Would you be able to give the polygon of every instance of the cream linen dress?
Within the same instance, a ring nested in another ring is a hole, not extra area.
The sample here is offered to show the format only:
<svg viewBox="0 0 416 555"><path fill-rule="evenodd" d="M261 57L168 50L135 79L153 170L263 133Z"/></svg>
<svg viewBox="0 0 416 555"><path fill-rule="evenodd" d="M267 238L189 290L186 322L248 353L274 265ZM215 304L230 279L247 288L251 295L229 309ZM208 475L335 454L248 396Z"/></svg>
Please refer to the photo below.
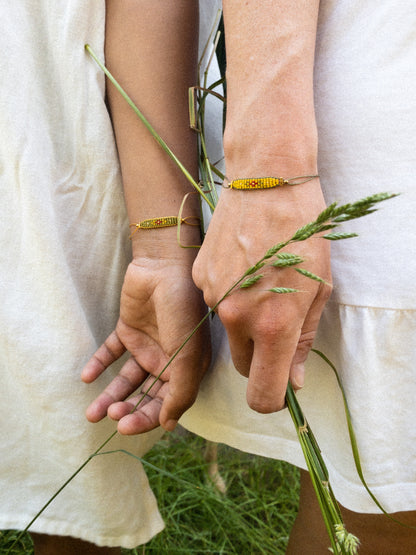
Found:
<svg viewBox="0 0 416 555"><path fill-rule="evenodd" d="M346 389L362 459L364 474L372 490L387 509L393 511L416 510L416 431L414 426L416 398L416 267L415 260L416 238L415 212L416 206L416 6L412 0L366 0L322 0L320 7L315 74L315 97L319 136L319 171L327 202L349 202L377 192L400 192L401 196L385 203L376 214L345 224L344 229L357 232L360 237L333 244L334 293L324 313L315 345L335 363ZM215 325L217 359L196 404L181 420L184 425L212 440L228 443L240 449L306 466L287 410L271 415L259 415L247 408L245 400L246 380L238 375L231 365L229 350L223 331ZM352 510L362 512L379 511L361 485L353 464L341 397L332 372L316 355L310 354L305 387L297 396L322 449L335 493L342 504Z"/></svg>
<svg viewBox="0 0 416 555"><path fill-rule="evenodd" d="M1 403L0 528L23 528L68 476L114 430L114 423L88 424L83 410L117 371L117 366L94 385L83 385L78 377L84 364L116 323L121 280L130 256L127 223L112 130L104 100L104 78L83 50L87 41L103 57L104 0L23 0L0 4L1 35L0 126L0 206L2 227L0 251L0 387ZM316 343L337 365L347 390L367 481L390 511L416 509L414 405L416 390L414 371L415 347L416 272L412 254L416 237L413 214L415 155L416 11L411 0L397 1L321 0L316 66L316 106L320 136L319 169L327 200L349 201L383 190L403 192L402 196L385 204L377 214L346 226L361 236L333 246L334 293L324 315ZM57 498L31 528L39 532L77 536L101 545L133 546L146 541L164 527L141 465L128 456L115 454L95 458ZM258 415L245 406L245 380L233 369L224 333L216 321L213 331L217 357L194 407L181 420L185 426L210 439L224 442L241 449L305 466L287 411L272 415ZM351 458L340 395L330 370L311 354L305 387L298 396L325 455L336 494L343 505L357 511L372 512L376 509L360 485ZM220 159L221 108L212 100L206 126L213 160ZM145 436L114 439L108 449L123 448L141 455L161 436L159 430ZM204 0L201 5L201 44L205 41L219 2Z"/></svg>
<svg viewBox="0 0 416 555"><path fill-rule="evenodd" d="M119 296L125 268L131 256L126 215L112 127L104 101L104 76L83 48L89 42L99 57L103 59L105 0L20 0L0 2L0 50L1 54L0 105L0 331L0 529L22 529L71 474L115 429L114 423L106 421L94 425L87 422L83 411L118 371L117 365L93 385L82 384L79 374L85 363L113 328L118 317ZM94 458L33 525L32 531L79 537L101 545L132 547L145 542L164 527L142 466L134 459L121 453ZM139 437L114 438L107 449L122 448L142 456L162 434L158 430ZM216 1L202 7L201 43L205 42L217 8Z"/></svg>

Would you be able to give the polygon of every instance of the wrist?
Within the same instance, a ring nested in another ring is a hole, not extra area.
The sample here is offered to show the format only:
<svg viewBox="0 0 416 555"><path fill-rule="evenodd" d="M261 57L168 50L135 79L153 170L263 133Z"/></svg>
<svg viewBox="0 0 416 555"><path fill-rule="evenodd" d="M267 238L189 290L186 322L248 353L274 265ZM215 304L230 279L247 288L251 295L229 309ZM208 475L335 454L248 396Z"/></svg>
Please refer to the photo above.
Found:
<svg viewBox="0 0 416 555"><path fill-rule="evenodd" d="M197 247L201 245L201 232L199 227L181 224L178 238L178 226L152 229L139 229L131 238L133 259L164 260L176 261L185 265L192 265L198 251Z"/></svg>
<svg viewBox="0 0 416 555"><path fill-rule="evenodd" d="M287 232L291 232L312 221L324 210L326 206L319 180L317 177L312 181L300 185L276 187L271 189L243 190L226 189L222 192L217 210L221 212L223 219L232 219L236 227L235 232L239 234L245 234L261 225L265 225L274 228L277 224L279 229L283 227Z"/></svg>
<svg viewBox="0 0 416 555"><path fill-rule="evenodd" d="M229 180L241 178L274 176L288 178L301 175L317 175L317 134L314 126L304 130L296 129L289 133L270 131L269 133L264 129L257 130L250 133L244 132L244 135L258 137L258 141L243 139L241 131L229 126L224 132L224 151L227 176Z"/></svg>
<svg viewBox="0 0 416 555"><path fill-rule="evenodd" d="M192 259L196 256L193 252L201 243L201 219L198 195L188 193L181 197L177 195L169 198L169 202L163 202L163 198L159 199L158 206L148 207L132 214L129 212L133 257L168 258Z"/></svg>

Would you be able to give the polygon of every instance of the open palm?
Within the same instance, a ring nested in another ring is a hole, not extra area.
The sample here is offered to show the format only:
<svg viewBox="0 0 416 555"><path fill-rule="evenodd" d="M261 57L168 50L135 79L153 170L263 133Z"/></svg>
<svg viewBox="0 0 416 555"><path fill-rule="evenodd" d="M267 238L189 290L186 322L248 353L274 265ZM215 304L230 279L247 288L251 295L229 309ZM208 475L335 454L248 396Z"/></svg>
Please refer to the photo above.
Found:
<svg viewBox="0 0 416 555"><path fill-rule="evenodd" d="M82 379L88 383L92 382L116 360L127 351L131 354L118 374L102 393L87 408L87 418L95 423L107 415L119 421L118 430L124 434L133 434L148 431L160 425L171 430L181 415L194 401L204 372L208 366L210 357L209 337L206 325L197 331L175 357L171 364L166 367L170 359L203 317L206 310L199 292L193 284L188 266L164 260L135 259L127 269L121 295L120 316L115 329L96 352L83 370Z"/></svg>

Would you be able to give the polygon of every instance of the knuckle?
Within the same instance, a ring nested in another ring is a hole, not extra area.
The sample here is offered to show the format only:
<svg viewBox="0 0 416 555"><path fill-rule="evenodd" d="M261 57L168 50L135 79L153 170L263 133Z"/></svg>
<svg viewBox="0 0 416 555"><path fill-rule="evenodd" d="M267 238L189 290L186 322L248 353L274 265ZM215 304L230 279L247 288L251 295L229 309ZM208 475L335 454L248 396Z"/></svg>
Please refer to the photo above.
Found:
<svg viewBox="0 0 416 555"><path fill-rule="evenodd" d="M316 330L312 330L303 332L302 333L299 339L298 345L298 349L309 349L311 348L316 334Z"/></svg>
<svg viewBox="0 0 416 555"><path fill-rule="evenodd" d="M212 308L215 304L216 302L214 299L214 297L211 292L207 291L203 291L203 299L205 304L208 308Z"/></svg>
<svg viewBox="0 0 416 555"><path fill-rule="evenodd" d="M192 278L197 288L202 289L202 274L200 264L197 257L192 267Z"/></svg>
<svg viewBox="0 0 416 555"><path fill-rule="evenodd" d="M218 314L221 320L225 327L232 327L236 326L240 324L242 320L242 313L235 304L226 300L219 305L218 310Z"/></svg>
<svg viewBox="0 0 416 555"><path fill-rule="evenodd" d="M201 266L198 262L198 257L193 265L192 270L192 279L195 285L203 293L203 297L205 304L209 307L216 305L217 299L215 296L213 288L210 284L205 278L205 276Z"/></svg>
<svg viewBox="0 0 416 555"><path fill-rule="evenodd" d="M280 316L275 316L277 317L262 320L257 323L257 328L258 332L266 342L272 342L277 336L281 339L290 338L299 328L301 324L301 321L295 313L285 312L284 317Z"/></svg>
<svg viewBox="0 0 416 555"><path fill-rule="evenodd" d="M333 284L330 282L326 282L321 284L319 289L318 292L318 297L325 303L330 297L332 293L333 288Z"/></svg>
<svg viewBox="0 0 416 555"><path fill-rule="evenodd" d="M204 297L204 301L207 307L211 308L215 306L217 301L214 295L210 292L204 292L203 299Z"/></svg>

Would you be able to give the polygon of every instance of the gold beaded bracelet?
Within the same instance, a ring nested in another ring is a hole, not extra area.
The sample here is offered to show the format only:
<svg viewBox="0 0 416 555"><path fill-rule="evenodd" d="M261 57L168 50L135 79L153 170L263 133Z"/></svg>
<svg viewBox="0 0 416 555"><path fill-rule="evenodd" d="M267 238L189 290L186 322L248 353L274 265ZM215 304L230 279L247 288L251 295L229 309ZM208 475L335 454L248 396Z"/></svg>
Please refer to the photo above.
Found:
<svg viewBox="0 0 416 555"><path fill-rule="evenodd" d="M225 188L228 188L242 190L265 189L273 188L288 185L299 185L310 181L319 177L318 175L309 175L305 176L299 176L287 179L280 177L273 177L251 178L238 179L231 181L228 185L224 185Z"/></svg>
<svg viewBox="0 0 416 555"><path fill-rule="evenodd" d="M177 226L180 224L185 224L193 226L200 226L200 218L191 216L189 217L181 218L174 216L169 216L167 217L162 217L147 219L142 221L138 223L134 223L130 224L130 227L136 227L129 236L130 240L134 234L140 229L157 229L167 227L172 227Z"/></svg>

